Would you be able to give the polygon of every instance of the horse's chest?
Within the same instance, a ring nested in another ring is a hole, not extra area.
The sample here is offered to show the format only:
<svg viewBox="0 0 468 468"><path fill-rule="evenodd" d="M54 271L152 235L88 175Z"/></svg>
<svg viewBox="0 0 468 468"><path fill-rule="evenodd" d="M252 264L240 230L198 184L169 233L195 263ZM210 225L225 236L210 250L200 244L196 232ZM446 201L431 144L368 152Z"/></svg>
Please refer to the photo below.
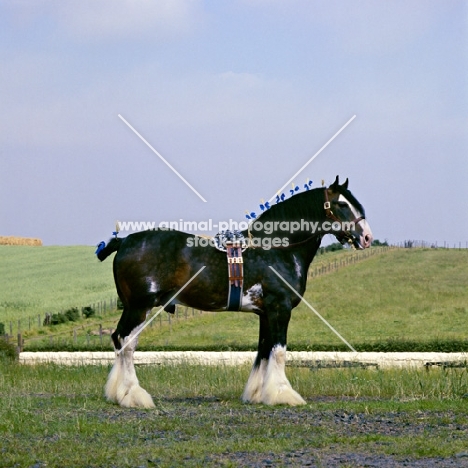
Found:
<svg viewBox="0 0 468 468"><path fill-rule="evenodd" d="M243 311L249 312L262 310L263 302L263 292L261 284L257 283L252 286L243 293L242 301L240 310Z"/></svg>

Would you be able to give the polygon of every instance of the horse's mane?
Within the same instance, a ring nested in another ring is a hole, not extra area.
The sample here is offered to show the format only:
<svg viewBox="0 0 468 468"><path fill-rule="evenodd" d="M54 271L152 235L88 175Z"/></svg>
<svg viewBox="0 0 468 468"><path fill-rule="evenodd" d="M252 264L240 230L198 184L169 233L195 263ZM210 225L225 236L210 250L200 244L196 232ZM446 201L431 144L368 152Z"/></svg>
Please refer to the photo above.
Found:
<svg viewBox="0 0 468 468"><path fill-rule="evenodd" d="M311 222L323 222L326 218L326 212L324 207L326 187L321 187L295 194L288 199L279 202L264 211L255 219L250 224L248 230L243 232L244 235L252 235L255 237L264 237L266 233L271 237L288 235L289 239L294 242L298 242L310 237L311 232L305 223L305 231L302 227L302 221ZM364 208L345 186L334 183L329 188L336 193L342 194L364 217ZM301 223L300 231L285 232L281 225L275 222L281 223L283 221L290 222L295 221ZM274 221L274 227L269 226L267 232L265 223ZM256 228L256 221L260 221L262 227ZM316 234L320 236L326 233L319 230Z"/></svg>
<svg viewBox="0 0 468 468"><path fill-rule="evenodd" d="M304 219L311 220L322 220L325 214L323 206L324 200L324 188L317 188L296 194L289 198L270 207L271 208L261 213L257 218L263 223L267 221L287 221Z"/></svg>

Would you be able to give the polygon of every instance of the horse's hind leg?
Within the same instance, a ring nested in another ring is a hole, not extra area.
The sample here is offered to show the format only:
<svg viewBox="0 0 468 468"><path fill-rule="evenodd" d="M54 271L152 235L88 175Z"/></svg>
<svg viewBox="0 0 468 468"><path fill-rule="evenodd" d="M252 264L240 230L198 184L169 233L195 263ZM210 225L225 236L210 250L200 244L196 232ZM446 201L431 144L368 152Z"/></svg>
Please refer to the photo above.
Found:
<svg viewBox="0 0 468 468"><path fill-rule="evenodd" d="M131 320L128 313L125 309L116 330L112 336L116 353L116 359L113 367L109 375L105 388L106 399L115 402L124 407L137 407L150 408L155 406L150 395L140 385L134 368L133 355L137 345L139 331L143 328L146 312L132 315L140 318Z"/></svg>

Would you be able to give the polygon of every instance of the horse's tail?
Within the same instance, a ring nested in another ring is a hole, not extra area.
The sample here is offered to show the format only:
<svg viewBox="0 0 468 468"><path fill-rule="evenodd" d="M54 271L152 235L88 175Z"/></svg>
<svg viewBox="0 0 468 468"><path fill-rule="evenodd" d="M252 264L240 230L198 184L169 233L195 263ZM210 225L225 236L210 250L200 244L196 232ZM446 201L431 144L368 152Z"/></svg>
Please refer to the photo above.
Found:
<svg viewBox="0 0 468 468"><path fill-rule="evenodd" d="M103 261L110 255L114 252L118 251L122 243L122 239L115 237L110 240L107 246L104 241L99 244L95 253L99 260Z"/></svg>

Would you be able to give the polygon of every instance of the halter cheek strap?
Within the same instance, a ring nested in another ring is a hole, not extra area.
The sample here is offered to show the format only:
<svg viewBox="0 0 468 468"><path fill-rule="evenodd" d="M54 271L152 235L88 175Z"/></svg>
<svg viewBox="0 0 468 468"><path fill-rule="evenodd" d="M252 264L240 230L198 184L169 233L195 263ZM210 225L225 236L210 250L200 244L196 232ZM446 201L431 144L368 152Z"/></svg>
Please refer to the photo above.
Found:
<svg viewBox="0 0 468 468"><path fill-rule="evenodd" d="M336 216L331 209L331 204L328 198L328 190L326 187L324 190L324 199L325 197L324 208L326 217L332 220L340 223L340 225L344 222ZM354 240L352 234L348 231L342 230L338 232L337 238L341 241L346 241L352 244ZM356 218L349 223L356 225L361 221L365 219L365 216L361 216Z"/></svg>

